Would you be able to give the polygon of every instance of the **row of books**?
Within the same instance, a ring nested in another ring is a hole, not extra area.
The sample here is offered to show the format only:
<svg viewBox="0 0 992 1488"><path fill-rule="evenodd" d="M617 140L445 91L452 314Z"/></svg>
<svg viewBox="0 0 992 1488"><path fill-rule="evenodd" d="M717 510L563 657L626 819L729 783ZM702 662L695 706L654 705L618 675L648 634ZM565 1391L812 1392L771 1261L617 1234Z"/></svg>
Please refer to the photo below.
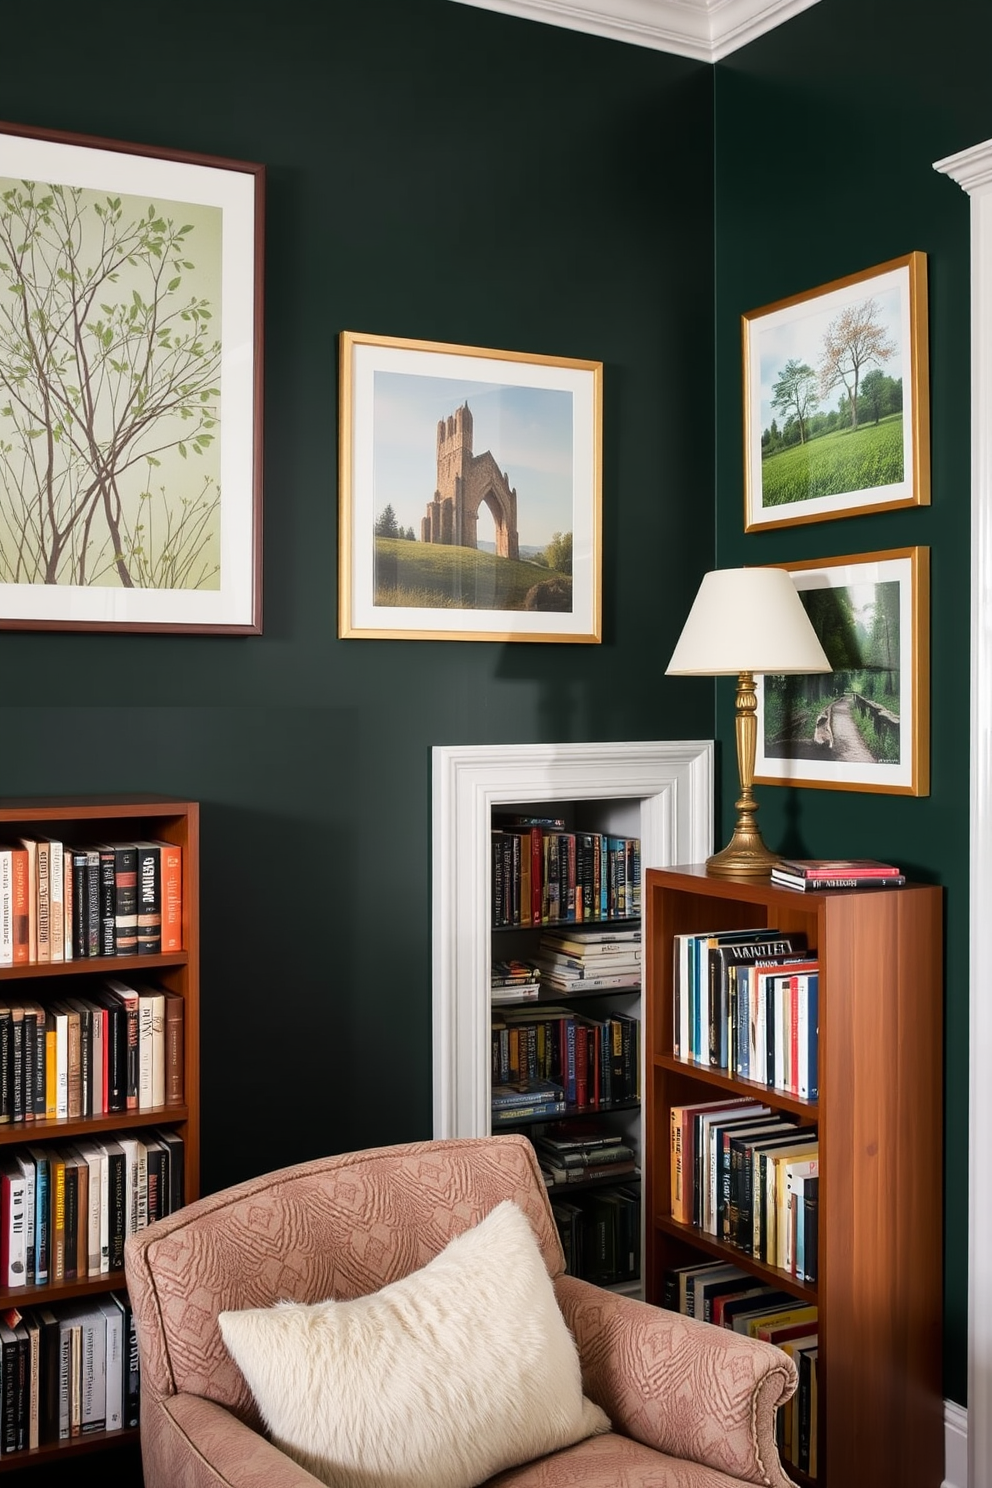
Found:
<svg viewBox="0 0 992 1488"><path fill-rule="evenodd" d="M115 1131L96 1138L56 1144L35 1144L9 1149L0 1165L0 1292L124 1271L124 1242L132 1234L181 1207L184 1201L184 1144L180 1134L164 1127L143 1129L140 1136L130 1131Z"/></svg>
<svg viewBox="0 0 992 1488"><path fill-rule="evenodd" d="M638 1018L617 1012L603 1017L585 1017L564 1006L547 1004L493 1012L491 1028L491 1068L493 1089L526 1081L545 1081L560 1089L567 1108L594 1109L640 1099L640 1024Z"/></svg>
<svg viewBox="0 0 992 1488"><path fill-rule="evenodd" d="M18 999L0 1004L0 1123L71 1119L182 1104L184 1097L184 998L177 992L144 980L108 977L86 982L79 995L37 1000Z"/></svg>
<svg viewBox="0 0 992 1488"><path fill-rule="evenodd" d="M552 1210L565 1256L567 1273L602 1287L638 1280L640 1273L640 1190L635 1185L600 1189L587 1196L582 1204L552 1197Z"/></svg>
<svg viewBox="0 0 992 1488"><path fill-rule="evenodd" d="M757 928L679 934L674 937L673 995L673 1042L675 1057L723 1070L811 1100L818 1099L819 964L815 950L808 948L805 932Z"/></svg>
<svg viewBox="0 0 992 1488"><path fill-rule="evenodd" d="M816 1127L801 1127L791 1118L745 1098L672 1106L670 1114L671 1211L678 1223L690 1224L756 1258L810 1283L817 1282L818 1136Z"/></svg>
<svg viewBox="0 0 992 1488"><path fill-rule="evenodd" d="M668 1269L663 1277L663 1307L772 1343L793 1358L799 1373L799 1389L776 1415L777 1443L782 1461L816 1479L818 1466L817 1423L818 1308L755 1278L731 1264L712 1261Z"/></svg>
<svg viewBox="0 0 992 1488"><path fill-rule="evenodd" d="M641 892L640 838L567 830L562 820L510 818L491 828L492 922L494 927L547 925L560 922L579 923L640 917Z"/></svg>
<svg viewBox="0 0 992 1488"><path fill-rule="evenodd" d="M604 1179L627 1180L640 1174L635 1148L618 1132L613 1132L584 1120L580 1122L564 1122L542 1128L533 1135L531 1140L536 1152L546 1186L551 1189L572 1186Z"/></svg>
<svg viewBox="0 0 992 1488"><path fill-rule="evenodd" d="M642 964L641 929L637 927L576 926L566 931L549 929L542 932L535 961L544 986L563 994L603 990L640 989Z"/></svg>
<svg viewBox="0 0 992 1488"><path fill-rule="evenodd" d="M0 1455L7 1456L78 1436L138 1427L140 1408L140 1379L138 1346L132 1310L126 1292L121 1289L94 1299L4 1310L0 1315Z"/></svg>
<svg viewBox="0 0 992 1488"><path fill-rule="evenodd" d="M76 845L41 835L0 846L0 965L172 952L182 950L182 848L162 840Z"/></svg>

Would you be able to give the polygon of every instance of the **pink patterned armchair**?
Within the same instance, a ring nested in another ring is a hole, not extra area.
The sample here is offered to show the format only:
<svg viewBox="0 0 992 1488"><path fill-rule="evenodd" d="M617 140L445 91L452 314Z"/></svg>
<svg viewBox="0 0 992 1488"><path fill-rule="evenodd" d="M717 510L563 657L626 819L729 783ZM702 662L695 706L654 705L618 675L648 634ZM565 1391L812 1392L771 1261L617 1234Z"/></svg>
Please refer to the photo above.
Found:
<svg viewBox="0 0 992 1488"><path fill-rule="evenodd" d="M205 1197L128 1240L126 1274L137 1322L141 1368L141 1442L145 1488L317 1488L318 1480L267 1441L252 1395L222 1340L217 1318L222 1311L365 1296L427 1265L454 1237L475 1225L505 1199L514 1200L529 1218L581 1360L583 1390L609 1415L613 1430L501 1473L489 1482L502 1488L727 1488L744 1483L790 1488L775 1446L775 1411L796 1389L796 1368L785 1354L769 1345L638 1302L565 1275L561 1246L532 1148L525 1138L510 1136L415 1143L344 1154L289 1167Z"/></svg>

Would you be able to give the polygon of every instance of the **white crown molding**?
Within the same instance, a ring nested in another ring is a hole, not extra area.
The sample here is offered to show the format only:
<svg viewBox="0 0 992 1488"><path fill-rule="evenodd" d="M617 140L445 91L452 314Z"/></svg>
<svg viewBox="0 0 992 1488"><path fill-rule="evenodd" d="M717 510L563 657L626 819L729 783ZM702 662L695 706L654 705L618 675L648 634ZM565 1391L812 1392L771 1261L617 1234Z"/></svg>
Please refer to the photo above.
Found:
<svg viewBox="0 0 992 1488"><path fill-rule="evenodd" d="M454 0L460 3L713 63L809 7L819 0L597 0L596 5L579 0Z"/></svg>

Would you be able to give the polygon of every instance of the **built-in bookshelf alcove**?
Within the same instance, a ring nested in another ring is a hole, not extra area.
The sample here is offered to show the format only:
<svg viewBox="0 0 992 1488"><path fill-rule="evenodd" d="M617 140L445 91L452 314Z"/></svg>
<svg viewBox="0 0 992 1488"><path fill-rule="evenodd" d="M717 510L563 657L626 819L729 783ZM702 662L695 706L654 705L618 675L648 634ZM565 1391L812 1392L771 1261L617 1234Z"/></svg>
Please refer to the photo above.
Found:
<svg viewBox="0 0 992 1488"><path fill-rule="evenodd" d="M490 936L490 835L493 807L516 802L608 802L630 815L632 833L641 837L642 868L703 861L713 849L713 740L540 745L436 746L433 751L432 909L433 959L433 1129L436 1138L479 1136L489 1132Z"/></svg>

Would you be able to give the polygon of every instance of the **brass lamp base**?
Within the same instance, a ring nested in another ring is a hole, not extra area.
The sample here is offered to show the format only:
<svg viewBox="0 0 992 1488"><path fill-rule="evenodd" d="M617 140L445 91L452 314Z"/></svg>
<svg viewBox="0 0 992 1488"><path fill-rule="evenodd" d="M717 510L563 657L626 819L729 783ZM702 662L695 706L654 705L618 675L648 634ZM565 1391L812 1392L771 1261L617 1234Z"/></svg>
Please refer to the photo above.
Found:
<svg viewBox="0 0 992 1488"><path fill-rule="evenodd" d="M735 715L735 728L738 768L741 796L736 802L737 819L731 841L723 850L706 860L706 870L709 875L733 877L769 878L772 866L779 857L765 846L755 820L757 805L752 789L756 742L756 701L753 673L741 672L738 678Z"/></svg>

